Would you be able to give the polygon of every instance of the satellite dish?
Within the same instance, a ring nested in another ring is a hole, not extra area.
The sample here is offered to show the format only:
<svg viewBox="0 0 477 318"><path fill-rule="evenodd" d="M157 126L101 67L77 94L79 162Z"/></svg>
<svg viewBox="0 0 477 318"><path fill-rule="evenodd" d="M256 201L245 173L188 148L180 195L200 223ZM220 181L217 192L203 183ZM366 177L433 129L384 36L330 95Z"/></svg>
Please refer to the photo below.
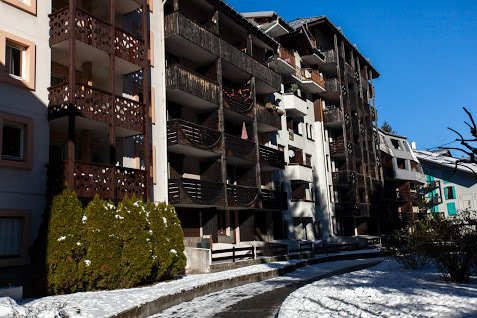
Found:
<svg viewBox="0 0 477 318"><path fill-rule="evenodd" d="M288 154L290 158L294 158L295 156L295 152L291 149L289 149L288 152Z"/></svg>

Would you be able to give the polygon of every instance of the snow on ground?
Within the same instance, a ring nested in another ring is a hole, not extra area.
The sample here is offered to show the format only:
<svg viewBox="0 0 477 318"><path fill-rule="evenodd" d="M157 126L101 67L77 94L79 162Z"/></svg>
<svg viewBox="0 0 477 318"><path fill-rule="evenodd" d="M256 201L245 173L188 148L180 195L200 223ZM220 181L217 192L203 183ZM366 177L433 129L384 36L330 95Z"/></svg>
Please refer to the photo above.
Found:
<svg viewBox="0 0 477 318"><path fill-rule="evenodd" d="M386 260L375 267L321 280L305 286L290 294L280 308L279 318L306 317L477 317L477 278L473 278L470 284L461 284L445 283L441 278L434 267L417 270L406 269L393 260Z"/></svg>
<svg viewBox="0 0 477 318"><path fill-rule="evenodd" d="M159 314L150 317L156 318L175 317L187 318L200 317L210 317L225 310L228 307L237 303L242 300L250 298L277 288L304 280L306 280L338 270L343 268L370 263L382 260L382 258L372 258L370 259L346 260L316 264L304 267L285 275L267 280L248 284L198 297L191 301L182 303L165 310Z"/></svg>
<svg viewBox="0 0 477 318"><path fill-rule="evenodd" d="M301 262L303 260L290 260L263 264L259 264L226 271L208 274L191 275L185 276L179 279L167 282L161 282L151 286L137 288L106 291L76 293L67 295L52 296L31 300L26 300L14 308L21 314L29 310L37 311L40 308L46 308L51 311L55 308L60 308L66 312L72 317L108 317L126 310L154 300L161 296L174 294L215 281L251 274L259 272L264 272L294 264ZM6 298L0 298L0 317L9 317L5 312L11 313L12 309ZM368 252L375 252L378 250L374 250L343 252L339 254L348 254ZM47 315L43 317L56 317L53 315ZM327 255L319 255L318 259Z"/></svg>

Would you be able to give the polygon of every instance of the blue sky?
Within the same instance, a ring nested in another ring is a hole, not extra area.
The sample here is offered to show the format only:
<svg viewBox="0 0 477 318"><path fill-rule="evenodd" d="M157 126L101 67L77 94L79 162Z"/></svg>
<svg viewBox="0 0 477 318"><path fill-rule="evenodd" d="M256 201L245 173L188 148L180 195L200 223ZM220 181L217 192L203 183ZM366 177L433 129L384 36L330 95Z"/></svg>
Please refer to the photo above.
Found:
<svg viewBox="0 0 477 318"><path fill-rule="evenodd" d="M433 148L447 143L455 139L455 134L447 130L447 126L471 136L463 121L468 119L461 106L464 106L473 113L477 121L477 1L419 1L324 1L302 0L287 1L277 0L228 0L227 2L239 12L274 10L287 21L302 17L327 15L334 24L341 27L344 33L352 43L356 43L362 54L370 59L372 64L380 72L381 77L374 81L376 92L376 102L380 127L385 119L398 133L416 141L418 149ZM461 153L453 152L454 155L460 157Z"/></svg>

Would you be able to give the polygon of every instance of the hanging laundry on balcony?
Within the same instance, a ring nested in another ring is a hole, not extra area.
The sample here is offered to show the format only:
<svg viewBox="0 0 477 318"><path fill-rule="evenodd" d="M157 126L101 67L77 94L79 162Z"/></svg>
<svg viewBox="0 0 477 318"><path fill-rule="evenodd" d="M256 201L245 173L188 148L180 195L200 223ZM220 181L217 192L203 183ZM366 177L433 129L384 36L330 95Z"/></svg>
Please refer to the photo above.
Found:
<svg viewBox="0 0 477 318"><path fill-rule="evenodd" d="M243 122L243 126L242 131L241 138L247 140L248 138L247 130L246 129L245 122Z"/></svg>

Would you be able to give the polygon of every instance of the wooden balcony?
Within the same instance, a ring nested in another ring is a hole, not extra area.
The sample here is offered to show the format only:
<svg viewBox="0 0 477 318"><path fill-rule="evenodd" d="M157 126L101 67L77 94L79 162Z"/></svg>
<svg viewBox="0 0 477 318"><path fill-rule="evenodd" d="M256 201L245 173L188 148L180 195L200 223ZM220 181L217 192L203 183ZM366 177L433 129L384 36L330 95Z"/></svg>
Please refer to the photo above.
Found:
<svg viewBox="0 0 477 318"><path fill-rule="evenodd" d="M325 126L335 126L340 127L344 119L343 111L338 107L333 108L335 109L329 109L323 110L323 121Z"/></svg>
<svg viewBox="0 0 477 318"><path fill-rule="evenodd" d="M279 48L279 53L278 57L280 58L289 64L294 68L296 67L295 58L293 51L290 51L282 47Z"/></svg>
<svg viewBox="0 0 477 318"><path fill-rule="evenodd" d="M141 67L145 67L147 61L146 52L144 41L125 31L118 28L114 30L114 38L111 37L111 24L100 19L81 9L77 8L74 13L76 22L73 31L69 25L69 7L65 7L50 14L50 36L49 43L51 47L66 40L72 35L77 40L107 53L112 54L124 60Z"/></svg>
<svg viewBox="0 0 477 318"><path fill-rule="evenodd" d="M265 94L274 92L280 90L281 80L280 75L271 70L267 67L250 56L242 52L232 45L223 40L211 31L178 12L175 12L165 17L165 30L166 46L168 51L176 55L185 57L192 61L204 63L209 63L220 57L229 63L250 74L256 77L257 81L264 84L264 91L259 92ZM183 49L187 46L187 50Z"/></svg>
<svg viewBox="0 0 477 318"><path fill-rule="evenodd" d="M345 72L349 75L354 78L354 69L351 65L346 62L345 61L344 66Z"/></svg>
<svg viewBox="0 0 477 318"><path fill-rule="evenodd" d="M146 112L145 105L136 101L101 90L87 85L79 84L74 85L74 95L71 94L72 88L68 83L57 85L49 88L49 95L48 118L51 120L66 116L72 111L76 117L77 116L105 123L119 126L130 130L132 134L137 134L144 131L144 124Z"/></svg>
<svg viewBox="0 0 477 318"><path fill-rule="evenodd" d="M218 131L179 119L169 120L167 130L168 147L169 151L177 152L184 154L202 156L200 157L215 156L221 153L222 139L222 134Z"/></svg>
<svg viewBox="0 0 477 318"><path fill-rule="evenodd" d="M387 199L392 201L407 202L420 203L424 202L424 198L422 194L414 192L406 191L396 191L388 193L387 193L386 197Z"/></svg>
<svg viewBox="0 0 477 318"><path fill-rule="evenodd" d="M223 91L224 107L238 113L248 117L253 117L253 98L251 98L250 94L244 94L241 90L231 89L223 86Z"/></svg>
<svg viewBox="0 0 477 318"><path fill-rule="evenodd" d="M347 187L354 186L356 183L356 175L354 172L350 171L338 171L332 173L332 179L334 188L335 187Z"/></svg>
<svg viewBox="0 0 477 318"><path fill-rule="evenodd" d="M233 185L227 184L228 207L247 208L259 208L259 189L255 187L249 187L245 186Z"/></svg>
<svg viewBox="0 0 477 318"><path fill-rule="evenodd" d="M268 64L268 65L271 69L276 70L279 74L284 75L290 75L294 73L295 72L296 64L295 57L292 51L289 51L282 47L280 47L279 50L278 55L276 59L272 59Z"/></svg>
<svg viewBox="0 0 477 318"><path fill-rule="evenodd" d="M337 55L335 51L333 50L329 50L324 52L325 60L325 64L332 63L337 64Z"/></svg>
<svg viewBox="0 0 477 318"><path fill-rule="evenodd" d="M281 129L281 116L275 111L271 109L268 109L261 105L257 104L257 112L258 128L259 132L269 132L279 130Z"/></svg>
<svg viewBox="0 0 477 318"><path fill-rule="evenodd" d="M262 169L265 170L269 170L284 169L284 154L282 151L260 145L259 148L259 161L261 165L263 165Z"/></svg>
<svg viewBox="0 0 477 318"><path fill-rule="evenodd" d="M134 169L103 164L94 163L79 161L74 161L74 180L72 188L80 198L93 198L97 193L102 199L121 200L126 194L131 198L133 194L138 198L146 200L147 172L143 170ZM68 163L65 163L64 176L68 181Z"/></svg>
<svg viewBox="0 0 477 318"><path fill-rule="evenodd" d="M357 203L347 202L345 203L337 203L335 204L336 212L336 216L339 217L370 217L370 212L369 205L365 203Z"/></svg>
<svg viewBox="0 0 477 318"><path fill-rule="evenodd" d="M256 160L256 143L246 140L231 135L225 134L225 143L226 155L229 160L233 158L255 162Z"/></svg>
<svg viewBox="0 0 477 318"><path fill-rule="evenodd" d="M358 188L365 188L366 183L365 178L366 177L362 174L358 173L356 174L357 184Z"/></svg>
<svg viewBox="0 0 477 318"><path fill-rule="evenodd" d="M325 87L325 91L321 93L325 98L329 98L338 99L341 93L341 88L339 80L337 78L333 78L331 79L326 79L324 89Z"/></svg>
<svg viewBox="0 0 477 318"><path fill-rule="evenodd" d="M168 185L169 200L172 205L191 205L214 206L221 207L225 206L225 197L224 193L225 185L221 183L210 182L199 180L183 178L177 179L170 179Z"/></svg>
<svg viewBox="0 0 477 318"><path fill-rule="evenodd" d="M261 193L262 207L264 209L281 210L279 211L287 210L288 208L287 197L287 193L285 192L271 191L272 190L261 189Z"/></svg>
<svg viewBox="0 0 477 318"><path fill-rule="evenodd" d="M167 99L180 104L185 103L200 109L216 109L220 103L219 94L220 90L217 83L202 76L178 64L174 64L166 68L166 79Z"/></svg>
<svg viewBox="0 0 477 318"><path fill-rule="evenodd" d="M325 80L321 76L319 72L310 68L298 68L294 76L298 81L297 83L300 88L307 92L314 94L321 93L325 91Z"/></svg>
<svg viewBox="0 0 477 318"><path fill-rule="evenodd" d="M333 157L344 158L348 152L349 156L350 155L354 152L353 151L351 144L349 142L346 147L344 141L336 141L330 143L330 155Z"/></svg>

